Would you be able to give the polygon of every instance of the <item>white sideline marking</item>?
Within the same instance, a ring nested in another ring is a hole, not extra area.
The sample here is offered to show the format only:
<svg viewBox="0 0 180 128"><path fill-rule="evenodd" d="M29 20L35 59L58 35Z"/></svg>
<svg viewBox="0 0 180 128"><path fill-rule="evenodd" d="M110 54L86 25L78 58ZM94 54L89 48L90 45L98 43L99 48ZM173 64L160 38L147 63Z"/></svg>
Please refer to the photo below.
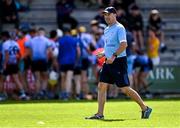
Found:
<svg viewBox="0 0 180 128"><path fill-rule="evenodd" d="M38 122L36 123L42 125L46 124L42 121L40 121Z"/></svg>

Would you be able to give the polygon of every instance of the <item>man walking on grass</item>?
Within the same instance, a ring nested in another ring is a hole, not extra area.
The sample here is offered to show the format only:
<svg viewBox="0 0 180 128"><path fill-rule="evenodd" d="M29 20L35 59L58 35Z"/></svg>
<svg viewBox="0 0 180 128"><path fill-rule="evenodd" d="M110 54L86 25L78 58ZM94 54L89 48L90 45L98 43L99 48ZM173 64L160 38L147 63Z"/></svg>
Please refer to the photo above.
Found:
<svg viewBox="0 0 180 128"><path fill-rule="evenodd" d="M105 20L108 25L108 26L104 31L105 43L104 52L97 55L98 59L104 56L106 57L106 60L103 66L100 76L100 80L98 86L98 110L96 114L90 117L86 118L87 119L104 119L104 107L106 99L106 94L108 86L108 84L115 84L120 88L122 92L128 96L137 103L140 107L142 111L141 119L148 119L152 111L152 109L147 106L143 101L136 91L129 87L129 82L127 70L127 66L126 49L127 45L126 36L126 31L122 24L118 23L116 19L116 9L113 7L107 7L103 12Z"/></svg>

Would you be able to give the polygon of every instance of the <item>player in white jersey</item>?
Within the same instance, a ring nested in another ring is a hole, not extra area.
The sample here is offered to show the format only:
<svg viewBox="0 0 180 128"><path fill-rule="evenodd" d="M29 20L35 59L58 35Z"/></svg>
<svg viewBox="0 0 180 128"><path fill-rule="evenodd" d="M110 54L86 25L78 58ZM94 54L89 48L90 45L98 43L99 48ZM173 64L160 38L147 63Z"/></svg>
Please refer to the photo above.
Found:
<svg viewBox="0 0 180 128"><path fill-rule="evenodd" d="M18 42L14 42L16 41L10 39L10 36L8 32L3 32L2 35L2 37L4 41L2 48L3 58L3 67L4 73L5 75L9 75L12 76L13 79L15 83L20 91L20 95L19 98L22 99L28 99L28 97L26 96L24 88L19 78L18 73L19 69L18 68L18 64L20 56L19 47L17 43Z"/></svg>

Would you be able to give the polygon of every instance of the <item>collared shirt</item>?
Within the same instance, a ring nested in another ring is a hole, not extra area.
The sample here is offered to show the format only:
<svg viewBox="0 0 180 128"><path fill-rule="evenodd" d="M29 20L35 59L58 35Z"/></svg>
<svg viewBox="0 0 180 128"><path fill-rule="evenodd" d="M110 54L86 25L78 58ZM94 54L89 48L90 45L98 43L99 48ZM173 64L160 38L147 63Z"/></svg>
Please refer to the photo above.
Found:
<svg viewBox="0 0 180 128"><path fill-rule="evenodd" d="M122 42L127 42L126 39L126 31L122 24L121 24L117 22L118 23L113 24L115 25L109 26L104 30L104 37L105 45L104 50L105 48L105 54L106 58L111 58L114 52L116 52L116 51L119 47ZM126 56L126 50L125 50L116 57L122 57Z"/></svg>
<svg viewBox="0 0 180 128"><path fill-rule="evenodd" d="M32 51L32 60L41 60L39 59L47 60L47 50L50 46L51 47L52 44L49 39L44 36L37 36L31 39L31 40L25 43L25 46L31 49Z"/></svg>

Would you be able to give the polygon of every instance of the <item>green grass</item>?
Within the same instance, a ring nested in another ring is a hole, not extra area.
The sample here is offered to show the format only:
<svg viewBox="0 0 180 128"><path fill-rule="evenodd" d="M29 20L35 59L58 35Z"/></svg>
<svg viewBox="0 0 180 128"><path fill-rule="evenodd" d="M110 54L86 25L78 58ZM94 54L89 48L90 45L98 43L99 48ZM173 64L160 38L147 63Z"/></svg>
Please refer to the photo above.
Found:
<svg viewBox="0 0 180 128"><path fill-rule="evenodd" d="M149 127L153 128L162 127L180 127L180 100L156 100L146 101L147 104L153 108L153 111L150 119L143 119L145 120L140 119L141 112L139 106L129 100L116 100L114 101L108 101L105 108L105 120L100 121L96 120L85 120L84 117L90 116L96 112L97 104L95 101L90 102L84 101L80 102L72 101L68 102L56 101L42 101L38 102L36 101L22 102L12 101L0 102L0 128L4 128L15 127L20 128L25 127L23 128L32 127L34 128L39 127L45 128L52 127L52 128L59 127L64 128L69 127L73 127L79 128L83 127L87 128L91 127L93 128L98 127L108 127L106 128L115 127L126 127L130 128L137 127L142 127L146 128Z"/></svg>

